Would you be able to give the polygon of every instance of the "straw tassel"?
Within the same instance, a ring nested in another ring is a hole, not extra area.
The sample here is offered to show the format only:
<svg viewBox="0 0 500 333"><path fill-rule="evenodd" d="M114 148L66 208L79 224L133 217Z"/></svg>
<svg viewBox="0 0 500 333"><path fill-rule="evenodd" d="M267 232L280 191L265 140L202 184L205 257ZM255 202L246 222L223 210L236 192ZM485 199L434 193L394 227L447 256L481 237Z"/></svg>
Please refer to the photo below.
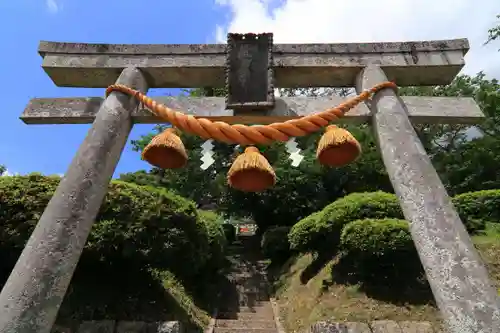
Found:
<svg viewBox="0 0 500 333"><path fill-rule="evenodd" d="M361 147L359 143L350 132L342 128L340 128L334 125L330 125L326 129L318 144L317 152L316 156L320 163L324 165L340 167L348 164L356 160L361 155Z"/></svg>
<svg viewBox="0 0 500 333"><path fill-rule="evenodd" d="M178 135L176 128L169 128L157 135L156 135L144 149L141 155L142 159L154 166L164 169L169 169L180 168L186 165L188 158L185 148L182 141Z"/></svg>
<svg viewBox="0 0 500 333"><path fill-rule="evenodd" d="M227 179L230 186L236 189L246 192L261 192L275 185L276 181L276 176L274 171L269 163L256 147L251 146L246 148L244 152L237 157L233 163L228 173Z"/></svg>

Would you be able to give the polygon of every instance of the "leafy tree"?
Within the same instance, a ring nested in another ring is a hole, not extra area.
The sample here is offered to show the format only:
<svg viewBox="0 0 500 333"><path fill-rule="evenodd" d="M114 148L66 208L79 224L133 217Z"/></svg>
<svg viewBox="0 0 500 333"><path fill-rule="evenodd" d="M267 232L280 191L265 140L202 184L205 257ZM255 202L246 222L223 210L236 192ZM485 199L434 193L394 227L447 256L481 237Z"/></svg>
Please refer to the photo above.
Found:
<svg viewBox="0 0 500 333"><path fill-rule="evenodd" d="M453 194L484 189L500 188L500 173L496 166L500 161L500 85L497 79L487 79L484 73L480 72L474 77L463 75L457 77L450 85L437 87L416 87L404 89L404 94L439 96L473 97L485 115L485 120L477 126L457 125L420 125L416 126L420 137L449 192Z"/></svg>
<svg viewBox="0 0 500 333"><path fill-rule="evenodd" d="M223 144L218 142L214 142L215 162L207 171L200 168L202 162L200 162L203 140L193 135L182 133L181 137L188 155L189 162L183 169L163 170L153 167L149 173L142 171L131 173L121 175L120 179L125 181L138 183L144 185L148 184L167 188L174 191L181 196L192 199L200 205L215 202L218 194L224 185L225 180L224 175L230 165L230 161L234 153L234 146ZM157 126L154 133L142 137L138 140L132 142L134 151L142 151L149 142L153 136L164 130L165 126Z"/></svg>
<svg viewBox="0 0 500 333"><path fill-rule="evenodd" d="M7 169L4 165L0 165L0 176L2 176L7 170Z"/></svg>
<svg viewBox="0 0 500 333"><path fill-rule="evenodd" d="M489 29L488 32L488 38L485 44L488 44L500 38L500 23L495 26ZM500 15L497 15L497 18L500 19Z"/></svg>

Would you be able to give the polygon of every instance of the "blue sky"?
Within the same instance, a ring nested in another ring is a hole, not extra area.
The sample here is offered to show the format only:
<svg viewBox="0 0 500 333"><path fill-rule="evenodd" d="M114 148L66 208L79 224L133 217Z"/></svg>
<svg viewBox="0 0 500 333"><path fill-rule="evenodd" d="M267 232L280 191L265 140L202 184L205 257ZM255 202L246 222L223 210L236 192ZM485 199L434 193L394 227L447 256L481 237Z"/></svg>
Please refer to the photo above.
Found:
<svg viewBox="0 0 500 333"><path fill-rule="evenodd" d="M225 8L216 6L213 0L166 1L78 0L59 2L40 0L16 0L14 1L0 1L0 20L3 33L0 56L0 72L3 78L0 82L0 90L3 96L0 129L0 164L6 165L10 172L23 174L34 171L50 174L59 174L65 172L74 154L87 133L90 125L25 125L19 117L30 99L36 97L103 96L104 89L57 88L41 68L42 59L37 52L39 40L75 42L108 43L199 43L214 42L215 25L224 25L227 13ZM141 161L139 153L133 152L129 143L123 153L115 174L149 168L148 164ZM129 141L149 132L151 125L136 125L131 134ZM164 94L172 90L165 90L154 89L149 94Z"/></svg>

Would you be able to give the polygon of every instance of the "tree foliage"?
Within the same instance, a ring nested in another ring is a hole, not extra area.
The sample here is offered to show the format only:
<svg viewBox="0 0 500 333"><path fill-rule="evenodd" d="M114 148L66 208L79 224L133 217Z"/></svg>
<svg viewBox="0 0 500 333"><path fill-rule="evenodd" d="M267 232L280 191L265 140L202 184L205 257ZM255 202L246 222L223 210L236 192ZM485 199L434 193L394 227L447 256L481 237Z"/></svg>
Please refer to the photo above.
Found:
<svg viewBox="0 0 500 333"><path fill-rule="evenodd" d="M500 23L496 25L488 30L488 38L485 44L488 44L500 38ZM497 15L497 18L500 19L500 15Z"/></svg>

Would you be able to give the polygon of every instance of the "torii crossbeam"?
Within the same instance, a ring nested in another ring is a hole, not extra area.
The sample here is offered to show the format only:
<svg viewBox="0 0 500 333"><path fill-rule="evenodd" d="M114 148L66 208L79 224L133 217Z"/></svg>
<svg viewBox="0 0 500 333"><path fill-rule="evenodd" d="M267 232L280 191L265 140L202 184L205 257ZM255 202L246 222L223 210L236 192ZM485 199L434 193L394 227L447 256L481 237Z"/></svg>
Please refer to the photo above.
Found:
<svg viewBox="0 0 500 333"><path fill-rule="evenodd" d="M465 64L463 58L469 47L466 39L399 43L331 44L272 44L272 34L228 34L228 45L118 45L40 42L39 52L43 58L43 67L56 85L68 87L106 87L113 84L122 84L146 93L149 88L224 86L230 88L226 99L216 98L158 97L165 104L196 116L234 123L269 123L307 115L342 102L339 97L317 98L274 98L273 87L355 87L360 92L382 82L393 81L400 86L449 84ZM454 333L495 333L500 327L500 302L468 234L413 128L412 123L479 123L484 116L471 98L401 97L392 89L382 89L369 102L346 114L345 121L372 122L383 159L406 219L410 222L410 230L435 298L450 331ZM134 98L114 91L108 97L47 99L37 98L30 101L21 118L26 124L93 124L37 225L0 295L0 332L49 333L54 322L89 233L131 129L134 123L159 123L163 121L142 109Z"/></svg>

